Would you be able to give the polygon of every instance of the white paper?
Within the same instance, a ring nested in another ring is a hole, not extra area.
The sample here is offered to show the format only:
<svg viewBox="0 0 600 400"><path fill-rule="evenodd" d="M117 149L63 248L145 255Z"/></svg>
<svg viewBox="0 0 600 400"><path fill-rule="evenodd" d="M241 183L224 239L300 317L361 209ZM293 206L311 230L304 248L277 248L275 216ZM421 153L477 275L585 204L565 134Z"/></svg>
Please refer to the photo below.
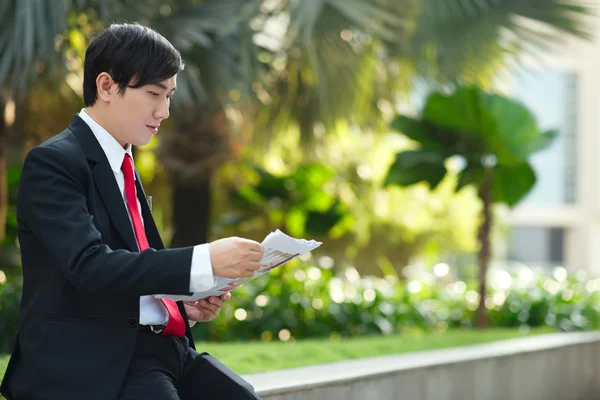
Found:
<svg viewBox="0 0 600 400"><path fill-rule="evenodd" d="M194 293L191 295L156 295L155 298L169 298L178 301L178 300L191 301L202 299L211 296L219 296L228 292L240 286L246 282L264 274L286 263L295 258L310 252L320 246L323 243L312 240L298 239L289 236L279 230L277 230L268 234L262 242L264 253L260 263L260 269L254 272L254 276L247 278L224 278L215 276L215 285L210 289L206 291Z"/></svg>

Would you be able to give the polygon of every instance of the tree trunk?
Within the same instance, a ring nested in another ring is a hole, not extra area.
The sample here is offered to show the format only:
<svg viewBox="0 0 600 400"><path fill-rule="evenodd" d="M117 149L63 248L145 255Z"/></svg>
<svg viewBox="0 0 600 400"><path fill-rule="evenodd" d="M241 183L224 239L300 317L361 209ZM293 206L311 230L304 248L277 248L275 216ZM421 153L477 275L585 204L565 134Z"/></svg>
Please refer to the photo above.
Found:
<svg viewBox="0 0 600 400"><path fill-rule="evenodd" d="M172 187L172 222L173 234L170 246L175 247L191 246L208 242L211 225L210 217L212 213L211 201L213 176L221 165L232 158L232 141L230 137L229 126L225 112L215 102L211 107L197 104L178 111L176 117L177 122L173 131L162 137L159 157L171 177Z"/></svg>
<svg viewBox="0 0 600 400"><path fill-rule="evenodd" d="M488 265L491 255L491 249L490 236L492 221L492 196L493 174L493 168L486 168L484 177L484 181L479 192L479 196L482 201L483 206L482 215L482 222L479 231L478 238L480 243L479 260L479 305L477 311L476 327L482 329L488 327L487 313L485 305L485 301L487 294L486 285Z"/></svg>
<svg viewBox="0 0 600 400"><path fill-rule="evenodd" d="M180 247L191 246L208 242L210 225L211 203L211 180L210 176L206 176L205 178L192 184L175 179L173 187L173 223L174 233L170 247Z"/></svg>

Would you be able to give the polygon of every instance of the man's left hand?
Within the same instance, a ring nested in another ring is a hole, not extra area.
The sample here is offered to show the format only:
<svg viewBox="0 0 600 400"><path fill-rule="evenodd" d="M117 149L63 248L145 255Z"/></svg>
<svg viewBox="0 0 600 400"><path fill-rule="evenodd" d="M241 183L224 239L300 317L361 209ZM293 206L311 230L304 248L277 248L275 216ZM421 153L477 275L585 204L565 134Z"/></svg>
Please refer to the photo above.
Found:
<svg viewBox="0 0 600 400"><path fill-rule="evenodd" d="M217 297L213 296L197 301L188 301L184 302L185 309L189 320L199 322L207 322L213 320L218 314L223 304L231 299L231 293L227 293Z"/></svg>

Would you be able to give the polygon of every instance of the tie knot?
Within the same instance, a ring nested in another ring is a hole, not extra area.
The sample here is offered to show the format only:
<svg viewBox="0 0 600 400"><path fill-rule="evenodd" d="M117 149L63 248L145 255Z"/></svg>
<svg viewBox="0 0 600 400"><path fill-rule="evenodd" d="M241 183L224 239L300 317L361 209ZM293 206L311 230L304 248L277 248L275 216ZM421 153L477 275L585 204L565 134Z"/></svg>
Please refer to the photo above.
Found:
<svg viewBox="0 0 600 400"><path fill-rule="evenodd" d="M121 169L123 173L125 178L130 178L134 176L133 160L129 154L125 154L125 156L122 163Z"/></svg>

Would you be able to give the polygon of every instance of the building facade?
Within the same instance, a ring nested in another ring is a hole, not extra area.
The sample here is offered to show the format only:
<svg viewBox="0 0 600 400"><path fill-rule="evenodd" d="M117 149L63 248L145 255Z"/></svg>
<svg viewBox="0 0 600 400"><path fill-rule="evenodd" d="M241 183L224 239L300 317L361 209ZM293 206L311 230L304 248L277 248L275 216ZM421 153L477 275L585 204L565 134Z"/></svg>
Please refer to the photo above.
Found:
<svg viewBox="0 0 600 400"><path fill-rule="evenodd" d="M597 33L592 41L570 39L565 41L565 46L549 55L527 59L517 67L502 86L510 96L521 101L534 112L540 126L545 129L556 129L559 136L549 148L533 156L532 161L538 179L534 188L516 208L498 213L508 228L506 242L498 246L497 257L509 263L520 263L550 271L557 266L563 266L569 271L584 269L593 275L600 276L600 176L598 172L600 165L600 44Z"/></svg>

